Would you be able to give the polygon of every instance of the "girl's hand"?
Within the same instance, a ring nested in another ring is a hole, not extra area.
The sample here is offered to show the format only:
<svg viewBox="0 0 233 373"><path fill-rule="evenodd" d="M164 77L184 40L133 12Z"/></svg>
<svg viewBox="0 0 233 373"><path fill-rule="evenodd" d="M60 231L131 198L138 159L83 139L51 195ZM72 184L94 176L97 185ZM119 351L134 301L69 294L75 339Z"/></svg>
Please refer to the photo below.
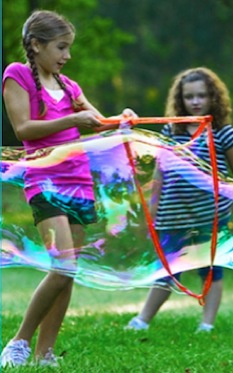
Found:
<svg viewBox="0 0 233 373"><path fill-rule="evenodd" d="M132 122L132 118L136 118L139 116L132 110L133 109L127 108L125 109L124 109L121 115L120 114L121 122L119 128L124 129L129 129L131 126Z"/></svg>
<svg viewBox="0 0 233 373"><path fill-rule="evenodd" d="M117 115L115 115L108 118L111 119L121 119L123 120L129 118L129 117L138 118L138 116L133 110L129 108L125 108L122 112L121 114Z"/></svg>
<svg viewBox="0 0 233 373"><path fill-rule="evenodd" d="M124 119L125 118L129 117L138 118L138 116L133 110L129 108L125 108L122 113L121 115Z"/></svg>
<svg viewBox="0 0 233 373"><path fill-rule="evenodd" d="M112 116L106 119L115 119L120 120L120 127L118 128L129 128L130 126L130 122L129 118L136 118L139 116L131 109L128 108L124 109L122 113L118 115Z"/></svg>
<svg viewBox="0 0 233 373"><path fill-rule="evenodd" d="M89 129L102 126L101 122L98 120L94 112L90 110L83 110L77 113L74 113L70 115L70 119L73 121L74 125L80 128L89 128Z"/></svg>

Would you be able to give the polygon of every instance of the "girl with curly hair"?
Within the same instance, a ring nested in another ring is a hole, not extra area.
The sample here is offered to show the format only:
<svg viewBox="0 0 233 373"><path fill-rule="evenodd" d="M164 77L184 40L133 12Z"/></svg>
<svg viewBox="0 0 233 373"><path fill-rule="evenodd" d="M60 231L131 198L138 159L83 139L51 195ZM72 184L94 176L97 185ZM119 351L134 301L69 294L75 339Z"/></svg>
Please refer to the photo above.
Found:
<svg viewBox="0 0 233 373"><path fill-rule="evenodd" d="M167 170L162 170L159 164L155 174L154 192L152 192L151 213L154 219L155 228L158 233L164 252L175 252L184 247L210 241L211 237L214 212L213 194L201 189L179 177L176 167L171 167ZM228 90L225 84L213 71L205 67L198 67L183 71L175 76L167 97L165 116L200 116L213 115L212 130L215 146L218 170L227 177L229 169L233 170L233 128L230 123L231 111L231 103ZM163 286L152 288L141 312L129 322L126 328L135 330L148 329L149 323L171 294L169 286L170 276L162 279ZM202 319L197 330L209 332L213 329L215 320L221 299L223 284L223 271L222 267L213 266L213 282L205 300ZM184 123L180 124L166 124L161 133L178 143L185 144L191 140L200 123ZM227 229L232 209L232 201L219 195L218 208L218 227ZM192 152L209 165L211 164L206 133L204 132L193 142L191 148ZM209 267L198 269L199 275L204 282L209 271ZM179 280L180 272L174 276Z"/></svg>

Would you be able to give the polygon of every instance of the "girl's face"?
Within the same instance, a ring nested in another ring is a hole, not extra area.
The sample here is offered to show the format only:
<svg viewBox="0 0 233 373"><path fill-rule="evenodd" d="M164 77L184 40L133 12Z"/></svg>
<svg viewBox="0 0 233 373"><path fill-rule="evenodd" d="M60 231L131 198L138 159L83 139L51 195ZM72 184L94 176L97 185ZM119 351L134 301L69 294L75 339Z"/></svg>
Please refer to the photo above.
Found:
<svg viewBox="0 0 233 373"><path fill-rule="evenodd" d="M70 48L73 42L74 38L74 34L66 34L55 39L47 44L43 44L36 41L34 46L35 56L35 60L40 72L46 74L50 74L59 73L61 69L65 64L71 57L70 52Z"/></svg>
<svg viewBox="0 0 233 373"><path fill-rule="evenodd" d="M183 102L188 115L197 116L201 116L209 114L210 106L211 103L207 88L205 82L201 80L196 80L198 81L184 83L183 85L182 94Z"/></svg>

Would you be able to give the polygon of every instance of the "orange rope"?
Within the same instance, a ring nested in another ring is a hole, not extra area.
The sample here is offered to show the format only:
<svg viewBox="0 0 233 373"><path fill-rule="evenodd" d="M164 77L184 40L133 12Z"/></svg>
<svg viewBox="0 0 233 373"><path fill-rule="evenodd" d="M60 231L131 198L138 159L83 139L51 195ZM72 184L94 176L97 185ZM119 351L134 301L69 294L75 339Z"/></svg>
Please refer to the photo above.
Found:
<svg viewBox="0 0 233 373"><path fill-rule="evenodd" d="M147 223L154 247L164 267L175 283L181 291L199 300L200 305L204 305L206 295L207 295L212 283L213 273L213 265L216 251L218 227L218 184L217 165L215 149L211 126L212 116L203 116L199 117L161 117L133 118L129 117L125 120L132 126L139 124L145 124L177 123L189 123L200 122L200 125L192 138L198 137L207 126L210 157L213 170L213 183L214 189L215 211L211 243L211 254L210 269L202 290L202 294L196 294L184 286L176 279L171 271L170 267L160 243L158 236L154 228L153 220L148 207L141 187L136 174L136 169L134 164L134 160L129 143L125 143L125 147L132 170L141 201ZM100 120L102 124L106 124L103 129L99 130L99 132L103 130L119 128L122 120L116 118L112 119L105 118Z"/></svg>
<svg viewBox="0 0 233 373"><path fill-rule="evenodd" d="M97 127L95 128L95 132L102 132L102 131L118 129L122 123L126 123L130 125L132 127L136 125L145 124L158 124L175 123L179 124L180 123L193 123L198 122L207 124L208 123L212 121L212 116L210 115L206 115L208 116L195 116L173 117L137 117L137 118L130 116L126 116L123 118L98 118L98 119L103 126Z"/></svg>

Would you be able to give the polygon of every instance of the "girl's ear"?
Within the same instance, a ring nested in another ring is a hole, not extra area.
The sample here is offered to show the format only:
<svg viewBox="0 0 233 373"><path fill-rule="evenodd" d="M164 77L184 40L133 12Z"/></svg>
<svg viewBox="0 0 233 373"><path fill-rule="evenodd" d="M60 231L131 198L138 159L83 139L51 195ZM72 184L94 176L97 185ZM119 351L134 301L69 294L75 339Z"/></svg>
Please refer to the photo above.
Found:
<svg viewBox="0 0 233 373"><path fill-rule="evenodd" d="M39 43L37 39L33 38L31 40L31 46L35 54L38 54L39 52Z"/></svg>

